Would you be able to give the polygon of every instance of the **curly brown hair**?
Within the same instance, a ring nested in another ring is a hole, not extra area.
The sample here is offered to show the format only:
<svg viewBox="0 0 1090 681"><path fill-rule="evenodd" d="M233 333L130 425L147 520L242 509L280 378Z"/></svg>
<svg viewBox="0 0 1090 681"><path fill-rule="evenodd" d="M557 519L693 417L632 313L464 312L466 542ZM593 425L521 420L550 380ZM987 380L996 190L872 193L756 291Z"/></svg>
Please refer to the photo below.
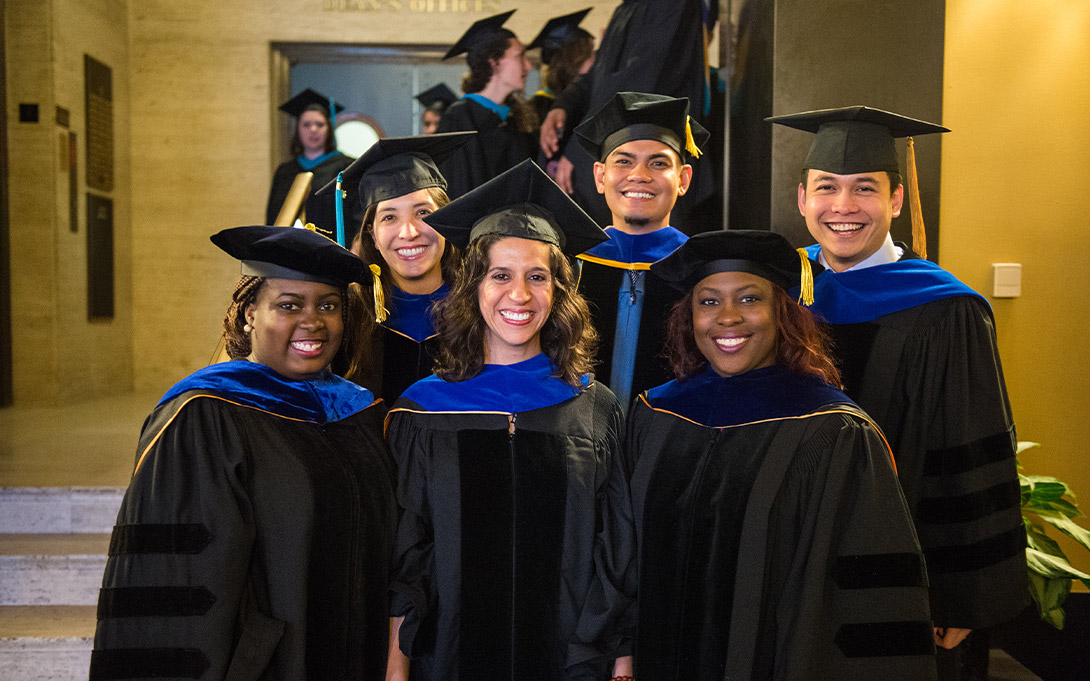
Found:
<svg viewBox="0 0 1090 681"><path fill-rule="evenodd" d="M469 70L463 77L461 83L462 91L468 94L480 92L487 86L493 75L492 62L501 60L513 41L517 39L515 34L505 29L500 29L493 38L480 49L475 49L467 54L467 63ZM525 133L535 133L540 126L536 111L524 98L523 93L516 91L509 94L502 104L511 108L511 124L518 130Z"/></svg>
<svg viewBox="0 0 1090 681"><path fill-rule="evenodd" d="M231 359L245 359L252 353L252 345L249 333L244 329L247 323L245 314L248 306L255 303L267 279L263 277L241 275L232 294L232 301L227 310L223 323L223 336L227 353ZM356 336L351 330L359 326L358 318L362 311L359 306L353 304L345 289L340 289L342 305L342 319L344 323L344 332L342 337L341 350L352 345Z"/></svg>
<svg viewBox="0 0 1090 681"><path fill-rule="evenodd" d="M434 306L434 315L438 341L435 373L446 381L463 381L477 375L483 367L486 325L480 309L478 290L490 267L489 255L492 245L509 236L487 233L469 244L448 297ZM578 386L581 376L592 369L598 335L591 323L589 307L577 288L577 283L571 263L558 247L550 244L550 269L553 285L553 301L549 316L542 328L540 337L542 349L557 370L557 377L572 386Z"/></svg>
<svg viewBox="0 0 1090 681"><path fill-rule="evenodd" d="M566 89L575 79L579 74L579 69L594 54L594 37L583 29L578 29L577 37L559 50L552 58L544 70L544 82L551 91L557 95Z"/></svg>
<svg viewBox="0 0 1090 681"><path fill-rule="evenodd" d="M330 118L330 107L319 104L310 104L300 114L295 124L292 137L290 143L290 153L292 157L298 157L304 153L304 149L299 132L299 127L303 113L310 111L316 111L320 113L326 121L327 127L327 133L324 145L324 149L323 153L328 153L336 150L336 141L333 123Z"/></svg>
<svg viewBox="0 0 1090 681"><path fill-rule="evenodd" d="M830 356L830 341L815 321L811 312L791 298L781 286L773 286L772 312L777 328L776 351L776 363L795 372L814 375L837 388L842 387L840 373ZM663 355L669 361L677 379L683 381L700 373L708 366L708 360L699 350L694 337L692 303L694 294L691 290L673 306L668 321Z"/></svg>

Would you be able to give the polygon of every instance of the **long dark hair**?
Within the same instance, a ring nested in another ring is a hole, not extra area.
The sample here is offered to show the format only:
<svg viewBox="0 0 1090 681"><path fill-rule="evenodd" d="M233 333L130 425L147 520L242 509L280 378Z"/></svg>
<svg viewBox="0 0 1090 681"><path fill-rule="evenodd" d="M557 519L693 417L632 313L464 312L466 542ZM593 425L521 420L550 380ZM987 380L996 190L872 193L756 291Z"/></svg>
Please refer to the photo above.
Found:
<svg viewBox="0 0 1090 681"><path fill-rule="evenodd" d="M290 144L290 153L292 157L296 157L301 156L304 152L304 148L299 133L299 129L303 113L310 111L316 111L320 113L324 119L327 125L327 133L323 149L325 154L336 150L336 141L334 131L334 127L331 121L329 108L320 104L309 104L300 114L295 124Z"/></svg>
<svg viewBox="0 0 1090 681"><path fill-rule="evenodd" d="M481 313L478 290L490 267L489 252L493 245L508 236L489 233L473 241L466 250L449 296L435 305L433 314L439 343L436 358L436 374L448 381L462 381L477 375L483 367L486 324ZM541 348L556 368L558 378L570 385L578 385L581 376L591 370L598 336L591 323L589 307L577 290L577 284L571 264L558 247L549 244L550 269L553 285L553 301L549 316L541 330Z"/></svg>
<svg viewBox="0 0 1090 681"><path fill-rule="evenodd" d="M468 94L480 92L487 86L493 75L492 62L501 60L509 47L512 40L517 40L515 34L506 29L499 29L489 41L480 47L476 47L467 54L467 63L469 70L463 77L461 83L462 91ZM535 132L540 126L536 112L524 99L523 93L516 91L508 95L502 104L511 108L510 123L518 130L525 133Z"/></svg>
<svg viewBox="0 0 1090 681"><path fill-rule="evenodd" d="M838 388L842 387L840 373L831 358L829 337L818 327L810 311L790 298L782 287L774 285L772 303L773 317L777 328L776 351L776 363L795 372L811 374ZM692 289L674 305L668 318L664 355L670 363L676 378L683 381L702 372L708 365L708 361L697 346L694 335L692 306L693 294Z"/></svg>
<svg viewBox="0 0 1090 681"><path fill-rule="evenodd" d="M545 83L554 95L558 95L570 85L579 74L579 68L594 54L594 38L590 33L582 29L577 29L577 36L557 52L546 66L544 75Z"/></svg>

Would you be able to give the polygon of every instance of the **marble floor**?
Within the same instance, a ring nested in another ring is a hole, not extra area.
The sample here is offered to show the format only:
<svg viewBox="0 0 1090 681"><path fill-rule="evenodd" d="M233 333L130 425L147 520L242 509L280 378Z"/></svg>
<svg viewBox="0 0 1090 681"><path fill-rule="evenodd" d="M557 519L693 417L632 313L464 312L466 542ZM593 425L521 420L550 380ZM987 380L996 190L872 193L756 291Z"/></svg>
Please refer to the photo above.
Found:
<svg viewBox="0 0 1090 681"><path fill-rule="evenodd" d="M144 420L158 399L158 395L131 393L104 397L77 404L55 407L9 407L0 409L0 487L33 486L126 486L132 469L138 436Z"/></svg>

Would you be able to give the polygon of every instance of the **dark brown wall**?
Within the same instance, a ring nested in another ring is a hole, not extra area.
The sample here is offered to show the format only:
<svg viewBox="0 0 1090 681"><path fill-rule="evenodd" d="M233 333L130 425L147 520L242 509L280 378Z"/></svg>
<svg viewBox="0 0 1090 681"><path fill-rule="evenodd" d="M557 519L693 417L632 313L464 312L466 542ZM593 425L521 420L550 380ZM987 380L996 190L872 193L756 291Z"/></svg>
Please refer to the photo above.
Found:
<svg viewBox="0 0 1090 681"><path fill-rule="evenodd" d="M919 0L909 3L898 0L748 0L752 23L746 87L734 101L735 123L731 137L749 148L732 149L732 159L770 153L770 168L754 162L732 165L731 176L747 178L731 197L730 227L760 226L763 219L798 245L812 244L796 205L796 186L812 135L776 126L772 129L757 127L759 114L776 115L815 109L864 104L941 124L945 17L945 0ZM933 136L916 139L916 153L931 260L938 254L940 140ZM894 239L910 241L908 210L893 225ZM903 142L900 147L903 170Z"/></svg>

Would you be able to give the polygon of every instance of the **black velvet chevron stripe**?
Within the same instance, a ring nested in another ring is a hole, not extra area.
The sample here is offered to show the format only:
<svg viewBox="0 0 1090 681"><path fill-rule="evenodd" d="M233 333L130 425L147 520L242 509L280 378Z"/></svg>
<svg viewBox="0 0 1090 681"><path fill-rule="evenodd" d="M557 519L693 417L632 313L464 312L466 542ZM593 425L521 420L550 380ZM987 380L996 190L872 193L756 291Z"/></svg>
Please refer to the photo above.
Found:
<svg viewBox="0 0 1090 681"><path fill-rule="evenodd" d="M215 597L206 587L169 586L171 587L126 587L101 589L97 613L99 619L123 617L149 617L156 616L167 617L204 615L216 601Z"/></svg>
<svg viewBox="0 0 1090 681"><path fill-rule="evenodd" d="M982 518L998 511L1020 506L1021 502L1020 484L1016 478L976 492L953 497L933 498L922 498L918 507L918 522L930 524L942 524L967 522Z"/></svg>
<svg viewBox="0 0 1090 681"><path fill-rule="evenodd" d="M902 587L923 587L927 585L926 574L922 557L914 553L889 553L887 554L855 555L837 557L834 568L834 581L840 588L847 589Z"/></svg>
<svg viewBox="0 0 1090 681"><path fill-rule="evenodd" d="M210 666L210 662L200 650L187 648L158 648L154 649L114 649L96 650L92 652L89 677L90 681L97 681L111 679L132 679L153 677L184 678L199 679Z"/></svg>
<svg viewBox="0 0 1090 681"><path fill-rule="evenodd" d="M933 629L929 622L909 621L860 623L843 624L839 629L834 640L847 658L872 657L883 657L913 655L933 655L934 647Z"/></svg>
<svg viewBox="0 0 1090 681"><path fill-rule="evenodd" d="M115 526L112 535L108 555L169 553L180 554L199 554L211 541L212 535L203 524L137 524Z"/></svg>
<svg viewBox="0 0 1090 681"><path fill-rule="evenodd" d="M967 444L939 450L930 450L926 451L923 474L926 476L962 473L998 461L1014 457L1014 444L1010 434L1004 431L977 440Z"/></svg>
<svg viewBox="0 0 1090 681"><path fill-rule="evenodd" d="M929 549L925 551L927 564L932 573L941 573L977 570L1000 562L1024 551L1026 544L1025 528L1021 525L999 535L969 545Z"/></svg>

